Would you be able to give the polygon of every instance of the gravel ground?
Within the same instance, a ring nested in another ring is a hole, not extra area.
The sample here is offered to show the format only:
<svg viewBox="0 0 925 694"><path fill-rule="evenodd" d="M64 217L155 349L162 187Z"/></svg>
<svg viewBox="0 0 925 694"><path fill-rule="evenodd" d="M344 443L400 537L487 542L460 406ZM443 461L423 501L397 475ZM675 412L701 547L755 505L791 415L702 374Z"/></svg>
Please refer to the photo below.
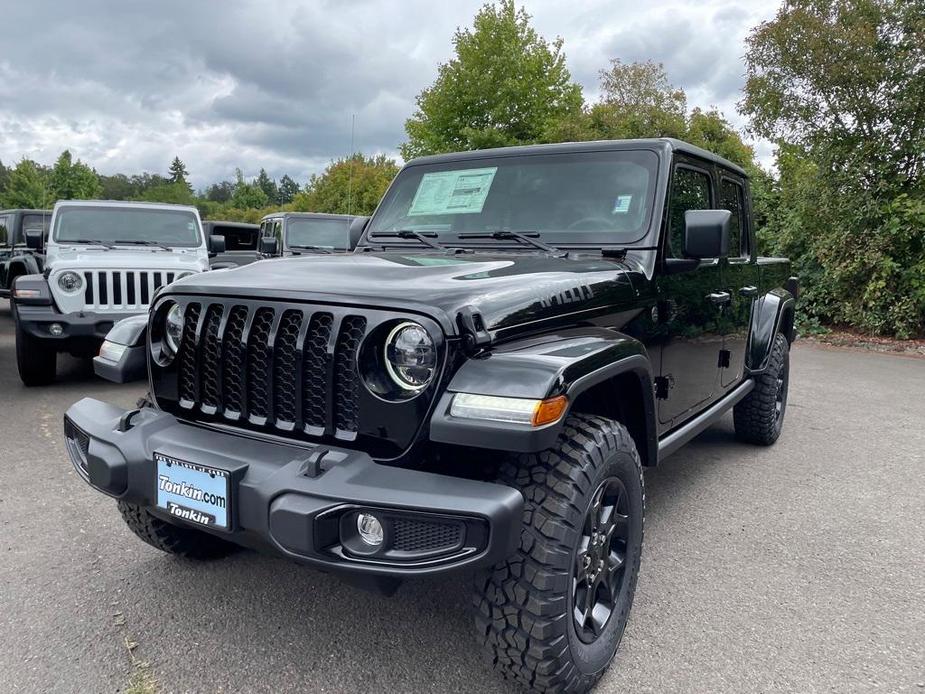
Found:
<svg viewBox="0 0 925 694"><path fill-rule="evenodd" d="M776 446L763 450L735 443L729 416L646 476L648 503L646 545L635 605L620 654L597 692L925 692L925 360L797 345L793 353L790 407L784 433ZM126 644L135 644L134 659L149 663L159 692L511 691L484 664L474 641L468 609L468 577L407 583L390 599L366 593L318 572L246 551L220 563L196 564L166 556L135 539L119 519L113 503L90 489L72 471L62 446L61 417L66 406L86 395L130 406L143 387L111 385L95 379L86 363L60 358L61 382L43 389L24 389L16 376L12 321L5 305L0 310L0 622L0 692L100 692L125 690L137 670Z"/></svg>

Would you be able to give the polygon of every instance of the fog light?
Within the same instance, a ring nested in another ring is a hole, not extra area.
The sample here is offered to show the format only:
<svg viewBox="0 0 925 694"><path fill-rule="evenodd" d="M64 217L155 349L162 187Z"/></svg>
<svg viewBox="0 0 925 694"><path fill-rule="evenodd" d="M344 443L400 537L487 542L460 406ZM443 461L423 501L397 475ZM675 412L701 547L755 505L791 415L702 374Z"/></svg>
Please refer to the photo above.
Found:
<svg viewBox="0 0 925 694"><path fill-rule="evenodd" d="M360 513L357 517L357 528L360 538L367 544L374 547L382 544L383 540L383 528L381 523L377 517L371 514L365 513Z"/></svg>
<svg viewBox="0 0 925 694"><path fill-rule="evenodd" d="M49 331L52 336L58 337L62 335L64 331L62 325L58 323L52 323L49 327Z"/></svg>

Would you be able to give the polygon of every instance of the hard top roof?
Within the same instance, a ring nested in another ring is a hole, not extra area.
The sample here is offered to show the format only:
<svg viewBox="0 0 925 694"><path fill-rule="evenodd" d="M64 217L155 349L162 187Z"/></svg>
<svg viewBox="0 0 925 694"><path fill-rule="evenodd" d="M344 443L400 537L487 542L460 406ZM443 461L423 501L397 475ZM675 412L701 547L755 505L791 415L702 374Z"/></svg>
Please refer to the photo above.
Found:
<svg viewBox="0 0 925 694"><path fill-rule="evenodd" d="M648 138L642 139L607 140L517 146L452 153L431 155L417 158L408 162L406 166L473 160L496 157L536 154L555 154L600 151L613 151L639 149L646 149L663 152L669 154L674 151L694 156L727 168L747 178L747 173L738 165L709 151L674 138Z"/></svg>

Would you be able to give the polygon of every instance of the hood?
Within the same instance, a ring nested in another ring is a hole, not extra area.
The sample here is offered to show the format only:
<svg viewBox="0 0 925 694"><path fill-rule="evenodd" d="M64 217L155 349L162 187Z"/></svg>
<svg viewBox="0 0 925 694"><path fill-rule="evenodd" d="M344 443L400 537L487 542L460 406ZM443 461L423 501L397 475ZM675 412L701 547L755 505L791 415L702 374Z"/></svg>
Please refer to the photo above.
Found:
<svg viewBox="0 0 925 694"><path fill-rule="evenodd" d="M485 329L492 332L539 321L561 318L574 321L574 313L586 313L589 320L597 313L608 313L630 307L635 297L633 276L644 279L641 268L596 256L557 258L539 254L499 253L454 254L413 252L361 253L332 256L309 256L261 261L246 266L188 277L171 285L171 292L258 297L272 299L317 301L321 303L358 304L369 307L396 308L425 313L440 321L449 334L455 333L457 313L467 310L480 315Z"/></svg>
<svg viewBox="0 0 925 694"><path fill-rule="evenodd" d="M169 251L154 247L119 247L110 251L100 247L56 245L47 248L46 266L53 272L64 268L97 269L137 269L148 268L168 271L187 270L208 270L208 258L204 249L196 248L180 248Z"/></svg>

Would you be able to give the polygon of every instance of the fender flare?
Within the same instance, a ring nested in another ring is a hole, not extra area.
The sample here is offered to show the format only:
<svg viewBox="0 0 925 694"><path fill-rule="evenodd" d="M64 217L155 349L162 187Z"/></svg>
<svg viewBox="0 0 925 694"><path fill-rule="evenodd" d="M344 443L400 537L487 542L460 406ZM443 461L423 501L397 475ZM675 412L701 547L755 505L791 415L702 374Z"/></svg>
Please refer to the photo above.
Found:
<svg viewBox="0 0 925 694"><path fill-rule="evenodd" d="M115 323L106 336L106 340L112 342L129 347L145 346L149 314L145 313L121 319Z"/></svg>
<svg viewBox="0 0 925 694"><path fill-rule="evenodd" d="M8 275L7 275L10 288L12 290L12 283L15 278L21 276L32 275L41 273L41 269L37 261L33 256L24 254L9 259Z"/></svg>
<svg viewBox="0 0 925 694"><path fill-rule="evenodd" d="M750 374L762 373L767 368L775 335L780 331L791 344L795 337L794 325L795 307L795 298L787 289L777 288L767 293L756 302L752 314L746 352L746 368Z"/></svg>
<svg viewBox="0 0 925 694"><path fill-rule="evenodd" d="M435 442L516 452L538 452L553 445L562 429L564 421L581 394L606 381L631 374L637 379L642 399L645 440L645 456L651 465L657 460L657 431L652 371L646 348L635 338L603 328L587 327L519 341L505 345L480 358L469 359L455 373L437 403L430 420L430 440ZM454 418L449 413L453 396L458 392L536 399L566 395L569 400L568 412L555 423L542 427L511 423Z"/></svg>

